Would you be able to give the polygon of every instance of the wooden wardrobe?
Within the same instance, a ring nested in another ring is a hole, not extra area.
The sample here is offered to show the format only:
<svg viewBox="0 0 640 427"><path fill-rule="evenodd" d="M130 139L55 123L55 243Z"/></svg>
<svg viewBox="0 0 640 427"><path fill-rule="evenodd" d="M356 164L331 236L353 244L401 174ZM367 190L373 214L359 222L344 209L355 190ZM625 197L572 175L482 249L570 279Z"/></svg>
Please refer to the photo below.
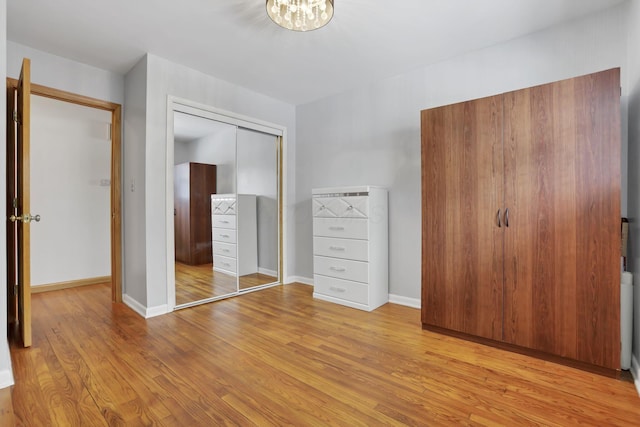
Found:
<svg viewBox="0 0 640 427"><path fill-rule="evenodd" d="M190 162L175 165L174 174L174 198L175 260L190 265L198 265L212 263L212 246L211 195L216 193L216 165Z"/></svg>
<svg viewBox="0 0 640 427"><path fill-rule="evenodd" d="M422 327L541 356L587 368L613 372L620 369L620 92L620 69L610 70L481 99L421 111L422 148Z"/></svg>

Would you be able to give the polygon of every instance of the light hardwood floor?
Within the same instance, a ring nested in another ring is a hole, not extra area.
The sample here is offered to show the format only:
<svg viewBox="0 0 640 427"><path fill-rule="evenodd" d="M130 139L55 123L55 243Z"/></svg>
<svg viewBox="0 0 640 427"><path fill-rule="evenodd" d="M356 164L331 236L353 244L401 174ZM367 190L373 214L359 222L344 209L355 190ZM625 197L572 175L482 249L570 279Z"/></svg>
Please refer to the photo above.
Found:
<svg viewBox="0 0 640 427"><path fill-rule="evenodd" d="M226 425L363 426L388 425L445 426L457 425L640 426L640 401L633 384L421 330L419 310L391 304L369 313L313 299L310 286L296 284L281 286L144 320L124 305L110 303L110 287L98 285L33 295L33 347L29 349L11 348L16 385L12 389L13 412L2 408L0 425L10 425L12 415L18 425L39 426L141 425L202 426Z"/></svg>

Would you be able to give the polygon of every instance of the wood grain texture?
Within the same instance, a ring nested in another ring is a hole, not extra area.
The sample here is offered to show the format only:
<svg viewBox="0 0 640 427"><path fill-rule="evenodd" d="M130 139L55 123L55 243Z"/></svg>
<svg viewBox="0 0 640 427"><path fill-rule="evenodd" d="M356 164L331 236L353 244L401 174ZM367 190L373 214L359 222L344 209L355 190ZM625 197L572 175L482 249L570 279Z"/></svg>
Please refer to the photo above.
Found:
<svg viewBox="0 0 640 427"><path fill-rule="evenodd" d="M31 64L29 59L24 57L17 88L17 188L17 210L20 215L31 214L30 191L30 130ZM30 347L32 342L31 315L31 292L30 288L31 274L30 249L30 223L17 221L18 242L18 260L17 264L18 276L18 311L20 336L24 347Z"/></svg>
<svg viewBox="0 0 640 427"><path fill-rule="evenodd" d="M422 111L422 212L423 252L422 287L423 323L494 339L502 339L502 241L503 226L498 214L502 206L503 189L502 140L502 97L491 97L484 99Z"/></svg>
<svg viewBox="0 0 640 427"><path fill-rule="evenodd" d="M175 165L174 172L174 198L175 216L174 220L176 261L192 265L210 264L213 260L212 249L211 194L216 194L216 165L211 165L191 162Z"/></svg>
<svg viewBox="0 0 640 427"><path fill-rule="evenodd" d="M146 320L121 304L110 304L110 288L105 284L34 295L34 338L31 350L12 345L11 351L16 383L11 394L16 425L237 425L354 426L387 425L440 426L463 425L627 426L640 424L637 393L632 383L619 381L475 343L421 330L419 310L388 303L370 314L312 298L312 287L296 284L276 287Z"/></svg>
<svg viewBox="0 0 640 427"><path fill-rule="evenodd" d="M213 271L213 264L205 264L194 266L176 262L175 265L175 295L176 305L179 305L235 293L237 292L237 279L235 276Z"/></svg>
<svg viewBox="0 0 640 427"><path fill-rule="evenodd" d="M87 286L105 283L111 283L111 276L103 276L101 277L97 277L61 282L41 285L33 286L32 285L31 290L32 294L36 293L47 292L65 289L82 286Z"/></svg>
<svg viewBox="0 0 640 427"><path fill-rule="evenodd" d="M611 369L620 369L619 341L620 169L619 70L616 69L505 94L505 165L506 187L505 204L510 208L511 223L505 235L505 341Z"/></svg>

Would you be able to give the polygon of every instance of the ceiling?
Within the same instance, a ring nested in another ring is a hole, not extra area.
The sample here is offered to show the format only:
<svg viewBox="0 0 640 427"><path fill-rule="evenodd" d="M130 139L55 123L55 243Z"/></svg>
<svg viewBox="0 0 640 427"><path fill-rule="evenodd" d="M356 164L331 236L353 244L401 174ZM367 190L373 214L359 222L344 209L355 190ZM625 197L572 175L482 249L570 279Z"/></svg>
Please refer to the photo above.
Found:
<svg viewBox="0 0 640 427"><path fill-rule="evenodd" d="M175 142L187 143L198 140L206 136L210 136L216 134L226 131L235 130L235 126L209 119L180 112L174 112L174 138Z"/></svg>
<svg viewBox="0 0 640 427"><path fill-rule="evenodd" d="M7 38L11 41L94 66L124 74L147 52L263 94L297 105L389 77L546 28L620 3L624 0L335 0L335 16L327 26L315 31L300 33L284 30L272 23L265 13L265 0L121 0L99 1L75 0L7 0Z"/></svg>

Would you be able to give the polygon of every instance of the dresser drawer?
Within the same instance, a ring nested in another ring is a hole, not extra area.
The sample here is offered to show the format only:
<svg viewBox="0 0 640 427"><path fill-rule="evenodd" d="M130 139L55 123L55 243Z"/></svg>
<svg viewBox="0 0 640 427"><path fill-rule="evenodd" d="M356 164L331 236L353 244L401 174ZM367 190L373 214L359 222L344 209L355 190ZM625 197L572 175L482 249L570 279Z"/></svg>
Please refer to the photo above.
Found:
<svg viewBox="0 0 640 427"><path fill-rule="evenodd" d="M215 242L232 243L236 243L236 230L231 229L217 228L213 228L213 241Z"/></svg>
<svg viewBox="0 0 640 427"><path fill-rule="evenodd" d="M236 272L236 260L237 259L218 255L214 255L213 266L214 270L223 270L228 271L234 273Z"/></svg>
<svg viewBox="0 0 640 427"><path fill-rule="evenodd" d="M236 215L236 199L231 197L225 198L216 198L212 197L211 202L211 213L214 215Z"/></svg>
<svg viewBox="0 0 640 427"><path fill-rule="evenodd" d="M318 275L314 275L314 293L316 293L357 303L368 305L368 287L366 284L335 278Z"/></svg>
<svg viewBox="0 0 640 427"><path fill-rule="evenodd" d="M314 256L314 273L321 275L366 283L368 282L368 263L366 262L348 260L319 256Z"/></svg>
<svg viewBox="0 0 640 427"><path fill-rule="evenodd" d="M215 228L219 228L236 229L236 215L212 215L212 226Z"/></svg>
<svg viewBox="0 0 640 427"><path fill-rule="evenodd" d="M344 239L323 237L316 237L313 238L313 251L314 255L318 255L360 261L368 261L369 247L369 242L366 240Z"/></svg>
<svg viewBox="0 0 640 427"><path fill-rule="evenodd" d="M334 197L321 197L315 196L312 200L313 217L337 217L360 218L367 218L369 209L369 200L368 196L356 196Z"/></svg>
<svg viewBox="0 0 640 427"><path fill-rule="evenodd" d="M213 243L213 255L221 255L227 257L236 258L236 244L233 244L218 242L217 241Z"/></svg>
<svg viewBox="0 0 640 427"><path fill-rule="evenodd" d="M313 226L314 236L359 239L368 239L368 227L369 222L365 219L343 218L313 218Z"/></svg>

